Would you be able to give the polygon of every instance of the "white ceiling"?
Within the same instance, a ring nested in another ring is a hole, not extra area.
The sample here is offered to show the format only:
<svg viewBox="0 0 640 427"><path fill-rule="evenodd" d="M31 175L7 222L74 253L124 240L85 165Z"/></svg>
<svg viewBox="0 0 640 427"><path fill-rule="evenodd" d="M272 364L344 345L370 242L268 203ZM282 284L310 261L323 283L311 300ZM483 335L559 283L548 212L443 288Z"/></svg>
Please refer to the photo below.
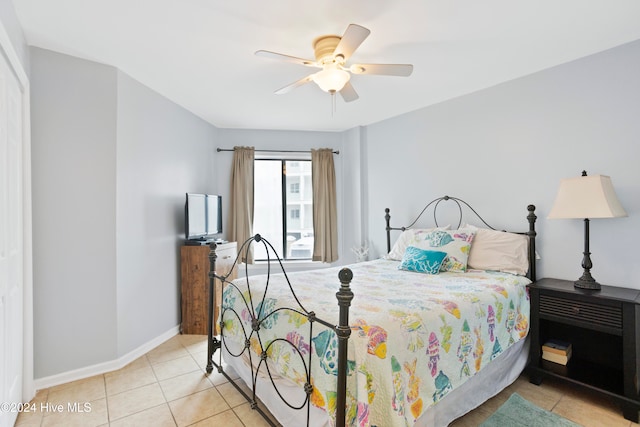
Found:
<svg viewBox="0 0 640 427"><path fill-rule="evenodd" d="M376 122L484 88L635 40L640 39L640 0L396 0L226 0L12 0L29 44L114 66L219 128L319 130L339 131ZM323 34L342 34L350 22L370 28L371 34L351 57L350 63L413 63L415 72L409 77L353 76L351 82L361 98L348 104L336 97L336 112L332 114L331 97L311 82L285 95L273 95L274 91L315 71L304 66L257 57L254 52L260 49L313 59L312 39Z"/></svg>

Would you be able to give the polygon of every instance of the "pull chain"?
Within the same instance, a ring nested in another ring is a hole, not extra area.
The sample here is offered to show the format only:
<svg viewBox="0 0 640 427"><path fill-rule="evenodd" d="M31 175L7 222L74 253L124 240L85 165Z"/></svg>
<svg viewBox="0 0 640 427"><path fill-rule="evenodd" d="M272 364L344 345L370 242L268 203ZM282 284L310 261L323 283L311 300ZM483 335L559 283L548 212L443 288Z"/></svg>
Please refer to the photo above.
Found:
<svg viewBox="0 0 640 427"><path fill-rule="evenodd" d="M330 90L329 92L331 96L331 117L333 117L335 112L336 112L336 95L335 97L336 91L334 90Z"/></svg>

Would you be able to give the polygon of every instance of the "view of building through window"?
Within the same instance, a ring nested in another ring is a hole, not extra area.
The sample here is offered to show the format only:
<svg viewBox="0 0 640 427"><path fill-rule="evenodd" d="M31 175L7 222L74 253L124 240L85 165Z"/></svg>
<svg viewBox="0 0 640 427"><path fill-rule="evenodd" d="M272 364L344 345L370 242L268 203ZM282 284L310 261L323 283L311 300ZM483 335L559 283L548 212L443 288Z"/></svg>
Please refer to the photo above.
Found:
<svg viewBox="0 0 640 427"><path fill-rule="evenodd" d="M284 259L311 259L313 250L313 206L311 172L311 160L255 159L254 164L254 213L253 232L265 237L274 247L280 257ZM256 260L266 260L268 255L261 244L254 246L254 256Z"/></svg>

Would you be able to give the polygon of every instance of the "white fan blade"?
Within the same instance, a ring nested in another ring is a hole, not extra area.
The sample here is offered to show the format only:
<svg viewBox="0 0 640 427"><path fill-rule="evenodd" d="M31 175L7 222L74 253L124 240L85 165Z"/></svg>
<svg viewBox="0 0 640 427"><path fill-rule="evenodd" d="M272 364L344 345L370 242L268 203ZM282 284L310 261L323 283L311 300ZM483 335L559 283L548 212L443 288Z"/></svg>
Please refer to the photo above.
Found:
<svg viewBox="0 0 640 427"><path fill-rule="evenodd" d="M355 74L387 75L392 76L408 76L412 74L413 69L413 65L409 64L354 64L349 67L349 71Z"/></svg>
<svg viewBox="0 0 640 427"><path fill-rule="evenodd" d="M311 82L313 79L313 74L311 74L299 80L280 89L274 92L278 95L287 93L296 88L304 84Z"/></svg>
<svg viewBox="0 0 640 427"><path fill-rule="evenodd" d="M352 83L348 81L340 91L339 93L340 93L345 102L349 102L357 100L359 97L357 93L351 84Z"/></svg>
<svg viewBox="0 0 640 427"><path fill-rule="evenodd" d="M353 53L370 34L370 30L359 25L355 24L350 24L347 28L339 43L334 51L334 56L343 55L345 62Z"/></svg>
<svg viewBox="0 0 640 427"><path fill-rule="evenodd" d="M312 67L322 67L315 62L315 61L282 54L264 50L259 50L254 53L258 56L289 62Z"/></svg>

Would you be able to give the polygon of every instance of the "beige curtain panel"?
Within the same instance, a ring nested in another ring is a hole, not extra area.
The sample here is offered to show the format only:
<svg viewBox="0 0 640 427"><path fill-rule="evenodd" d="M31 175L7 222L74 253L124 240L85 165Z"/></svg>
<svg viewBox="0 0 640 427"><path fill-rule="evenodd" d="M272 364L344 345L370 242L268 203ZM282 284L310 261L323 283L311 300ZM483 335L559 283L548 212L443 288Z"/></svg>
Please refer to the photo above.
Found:
<svg viewBox="0 0 640 427"><path fill-rule="evenodd" d="M231 181L231 190L229 220L229 241L237 241L239 251L241 245L249 238L253 235L252 229L254 214L254 158L255 151L254 147L234 147ZM252 247L245 257L244 253L241 254L243 262L250 263L254 261Z"/></svg>
<svg viewBox="0 0 640 427"><path fill-rule="evenodd" d="M338 247L336 181L332 149L325 148L321 149L311 149L312 165L313 218L314 232L313 260L329 263L338 260Z"/></svg>

